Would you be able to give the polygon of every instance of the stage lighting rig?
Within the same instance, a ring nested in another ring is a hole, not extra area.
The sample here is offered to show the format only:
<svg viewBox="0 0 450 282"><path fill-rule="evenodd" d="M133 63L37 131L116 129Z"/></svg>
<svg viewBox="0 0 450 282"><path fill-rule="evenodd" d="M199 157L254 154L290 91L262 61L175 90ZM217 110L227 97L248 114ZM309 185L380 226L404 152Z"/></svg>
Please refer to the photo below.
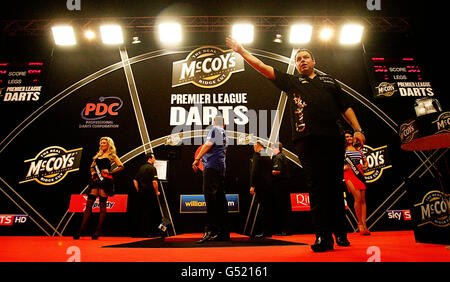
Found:
<svg viewBox="0 0 450 282"><path fill-rule="evenodd" d="M117 25L102 25L101 27L100 25L100 30L102 41L104 44L113 45L118 44L122 44L123 42L123 37L122 30L121 26Z"/></svg>
<svg viewBox="0 0 450 282"><path fill-rule="evenodd" d="M89 40L90 40L94 39L96 35L95 34L92 30L86 30L84 33L85 38Z"/></svg>
<svg viewBox="0 0 450 282"><path fill-rule="evenodd" d="M295 24L297 25L292 25L290 31L290 43L306 43L310 42L312 33L312 27L311 25L303 24Z"/></svg>
<svg viewBox="0 0 450 282"><path fill-rule="evenodd" d="M354 24L348 24L343 26L341 31L340 38L340 43L343 44L356 44L360 42L361 40L364 28L362 25Z"/></svg>
<svg viewBox="0 0 450 282"><path fill-rule="evenodd" d="M232 37L241 44L252 43L254 38L254 26L251 24L234 24L232 27Z"/></svg>
<svg viewBox="0 0 450 282"><path fill-rule="evenodd" d="M141 41L138 36L134 36L133 38L132 36L132 42L130 43L134 44L138 44L142 42Z"/></svg>
<svg viewBox="0 0 450 282"><path fill-rule="evenodd" d="M177 43L181 42L182 38L182 36L181 25L177 23L162 23L158 25L159 35L160 41L164 43Z"/></svg>
<svg viewBox="0 0 450 282"><path fill-rule="evenodd" d="M320 38L323 40L330 40L332 38L333 34L333 29L332 29L328 27L325 27L321 29L320 34Z"/></svg>
<svg viewBox="0 0 450 282"><path fill-rule="evenodd" d="M54 39L56 45L68 46L77 44L76 43L76 41L74 31L72 27L70 26L54 26L53 28L52 26L52 31Z"/></svg>

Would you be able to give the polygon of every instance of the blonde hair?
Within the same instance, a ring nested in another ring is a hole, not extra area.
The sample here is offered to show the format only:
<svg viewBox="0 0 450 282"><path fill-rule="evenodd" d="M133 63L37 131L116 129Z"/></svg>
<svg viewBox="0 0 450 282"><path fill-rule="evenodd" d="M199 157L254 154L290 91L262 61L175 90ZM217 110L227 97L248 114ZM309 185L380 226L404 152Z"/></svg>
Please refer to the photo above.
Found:
<svg viewBox="0 0 450 282"><path fill-rule="evenodd" d="M99 141L100 143L102 140L106 140L108 144L108 158L112 161L117 157L116 152L116 148L113 139L109 137L101 137ZM99 150L95 156L93 158L94 160L101 156L104 152L102 150L100 146L99 145Z"/></svg>

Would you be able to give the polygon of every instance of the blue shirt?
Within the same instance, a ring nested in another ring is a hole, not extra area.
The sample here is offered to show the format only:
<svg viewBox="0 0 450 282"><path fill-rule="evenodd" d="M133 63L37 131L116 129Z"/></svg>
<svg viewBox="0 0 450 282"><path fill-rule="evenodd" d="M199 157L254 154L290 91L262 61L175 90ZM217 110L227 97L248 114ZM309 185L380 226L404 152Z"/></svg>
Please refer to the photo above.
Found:
<svg viewBox="0 0 450 282"><path fill-rule="evenodd" d="M217 126L213 126L208 133L205 140L205 143L209 141L209 142L213 143L212 147L208 151L202 158L202 163L203 161L204 168L212 168L217 170L225 176L225 172L226 164L225 165L226 158L227 138L225 129Z"/></svg>

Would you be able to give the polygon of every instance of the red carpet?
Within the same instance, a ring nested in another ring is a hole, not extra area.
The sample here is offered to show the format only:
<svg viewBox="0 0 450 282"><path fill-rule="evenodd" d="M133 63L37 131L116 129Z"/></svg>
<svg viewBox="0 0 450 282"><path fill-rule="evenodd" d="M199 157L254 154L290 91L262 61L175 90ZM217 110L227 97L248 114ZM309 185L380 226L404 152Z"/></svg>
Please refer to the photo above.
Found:
<svg viewBox="0 0 450 282"><path fill-rule="evenodd" d="M363 262L370 261L393 262L450 262L450 247L445 245L416 243L412 231L390 231L388 232L372 232L372 236L364 236L357 234L349 234L348 237L351 243L351 247L339 247L335 245L335 250L323 253L313 253L309 245L254 246L236 247L178 248L123 248L119 247L107 248L107 246L130 243L146 240L146 238L112 237L101 237L97 240L93 240L89 237L83 237L79 240L74 240L70 237L48 237L22 236L12 237L6 236L0 237L0 262L62 262L74 260L85 262ZM275 235L272 239L297 243L313 244L315 235L307 234L281 237ZM173 237L166 238L166 240L179 241L191 241L199 239L202 234L184 234ZM245 236L232 233L232 240L242 240Z"/></svg>

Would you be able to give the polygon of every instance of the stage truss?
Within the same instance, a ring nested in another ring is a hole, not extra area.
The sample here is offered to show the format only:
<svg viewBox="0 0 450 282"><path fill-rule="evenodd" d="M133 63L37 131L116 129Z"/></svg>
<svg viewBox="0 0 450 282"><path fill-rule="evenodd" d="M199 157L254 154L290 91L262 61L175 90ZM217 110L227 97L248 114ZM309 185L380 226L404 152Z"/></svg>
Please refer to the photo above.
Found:
<svg viewBox="0 0 450 282"><path fill-rule="evenodd" d="M175 18L165 17L125 17L103 18L77 18L55 19L24 19L0 20L0 30L4 36L41 36L49 34L52 26L63 23L72 25L78 29L95 28L104 23L109 22L113 22L121 24L124 29L132 34L138 34L154 32L159 22L163 20L175 20L183 26L184 32L226 32L230 30L232 25L237 22L246 22L254 24L256 32L272 32L277 33L285 31L291 24L302 22L308 23L317 28L325 26L330 27L337 27L345 23L358 23L363 25L367 30L379 32L405 32L411 29L410 18L406 17L381 17L327 16L180 16Z"/></svg>

